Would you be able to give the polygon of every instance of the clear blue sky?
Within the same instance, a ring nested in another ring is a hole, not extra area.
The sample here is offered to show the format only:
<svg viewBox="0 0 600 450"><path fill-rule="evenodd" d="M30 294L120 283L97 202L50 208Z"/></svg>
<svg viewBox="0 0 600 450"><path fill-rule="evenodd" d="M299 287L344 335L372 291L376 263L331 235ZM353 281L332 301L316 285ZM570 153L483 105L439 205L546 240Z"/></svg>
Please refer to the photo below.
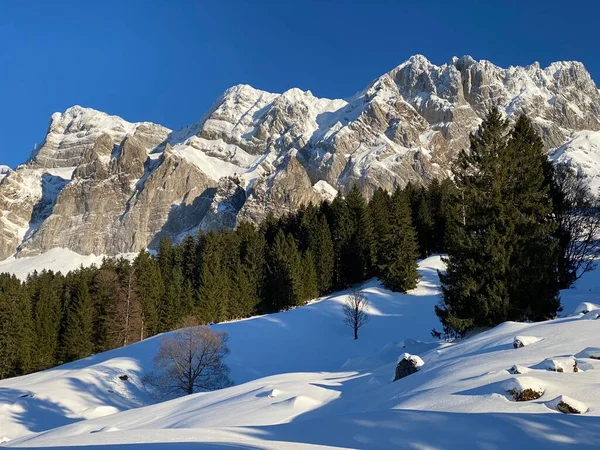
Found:
<svg viewBox="0 0 600 450"><path fill-rule="evenodd" d="M131 0L109 1L54 1L0 0L0 162L13 166L26 160L35 144L42 141L51 114L75 104L96 108L132 121L149 120L175 129L198 120L218 95L230 85L245 83L277 93L292 87L308 88L319 97L346 97L365 87L367 83L418 52L440 65L455 55L469 54L478 59L487 59L501 66L528 64L538 60L543 66L555 60L581 60L596 80L600 81L598 26L600 18L600 1L507 0L501 1L404 1L314 1L270 0L239 1Z"/></svg>

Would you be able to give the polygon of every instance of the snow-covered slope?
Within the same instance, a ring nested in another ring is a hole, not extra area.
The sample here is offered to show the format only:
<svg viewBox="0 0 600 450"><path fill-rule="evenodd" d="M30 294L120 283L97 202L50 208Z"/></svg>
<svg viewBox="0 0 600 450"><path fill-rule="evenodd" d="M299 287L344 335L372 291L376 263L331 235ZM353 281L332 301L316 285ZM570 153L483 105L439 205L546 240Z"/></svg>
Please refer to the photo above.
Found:
<svg viewBox="0 0 600 450"><path fill-rule="evenodd" d="M567 142L553 153L552 158L555 161L567 164L583 176L586 176L589 180L592 191L597 196L600 192L600 132L587 131L583 131L576 134Z"/></svg>
<svg viewBox="0 0 600 450"><path fill-rule="evenodd" d="M354 341L349 330L342 323L343 292L292 311L214 326L229 333L232 352L228 360L236 386L221 391L199 394L136 409L126 409L151 402L138 380L149 367L160 337L44 372L0 382L0 430L12 440L8 446L43 447L155 448L160 449L223 448L273 449L304 448L411 448L415 449L550 448L597 448L600 444L600 359L598 314L600 295L598 272L589 274L573 289L562 293L566 312L576 311L578 303L585 299L587 313L568 314L560 319L535 324L509 323L456 343L433 342L428 332L438 324L432 309L439 296L436 270L443 268L438 256L420 262L421 281L417 289L405 295L389 293L373 281L362 287L371 302L370 321L361 331L360 340ZM397 358L404 352L419 355L425 363L418 373L392 383ZM516 403L507 391L519 386L542 390L540 399ZM569 415L556 411L561 401L583 410L581 415ZM520 335L526 347L513 349L513 340ZM124 373L131 377L126 383L118 379ZM563 373L547 369L561 367ZM577 361L578 372L571 371Z"/></svg>

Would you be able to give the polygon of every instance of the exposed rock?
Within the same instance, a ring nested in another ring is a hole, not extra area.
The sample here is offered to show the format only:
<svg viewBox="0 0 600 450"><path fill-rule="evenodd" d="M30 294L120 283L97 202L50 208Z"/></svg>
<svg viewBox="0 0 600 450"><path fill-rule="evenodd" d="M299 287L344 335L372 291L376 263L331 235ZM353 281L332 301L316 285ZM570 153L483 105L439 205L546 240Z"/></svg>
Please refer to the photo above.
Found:
<svg viewBox="0 0 600 450"><path fill-rule="evenodd" d="M404 353L399 359L395 371L395 375L393 381L396 381L419 371L424 364L423 360L420 357L406 353Z"/></svg>
<svg viewBox="0 0 600 450"><path fill-rule="evenodd" d="M514 389L508 391L515 401L520 402L529 401L539 399L543 394L543 390L542 392L529 388L521 391Z"/></svg>
<svg viewBox="0 0 600 450"><path fill-rule="evenodd" d="M600 92L581 63L568 62L503 69L488 62L463 56L439 67L419 54L380 77L351 98L334 100L317 98L309 91L293 89L275 95L244 85L230 87L198 122L174 132L153 123L134 123L78 105L53 115L44 141L26 164L13 171L0 167L0 257L32 255L60 245L80 253L113 254L135 251L154 245L165 234L176 240L199 229L230 228L244 220L259 222L270 211L279 216L306 204L332 198L336 190L345 195L355 183L368 197L380 186L390 191L409 182L426 184L433 178L446 176L458 151L469 147L469 136L491 106L496 105L511 121L522 112L527 113L555 159L567 162L584 171L593 169L581 147L600 153Z"/></svg>
<svg viewBox="0 0 600 450"><path fill-rule="evenodd" d="M553 407L558 411L564 414L583 414L588 411L588 407L583 403L567 396L561 395L555 399L550 402L550 406Z"/></svg>

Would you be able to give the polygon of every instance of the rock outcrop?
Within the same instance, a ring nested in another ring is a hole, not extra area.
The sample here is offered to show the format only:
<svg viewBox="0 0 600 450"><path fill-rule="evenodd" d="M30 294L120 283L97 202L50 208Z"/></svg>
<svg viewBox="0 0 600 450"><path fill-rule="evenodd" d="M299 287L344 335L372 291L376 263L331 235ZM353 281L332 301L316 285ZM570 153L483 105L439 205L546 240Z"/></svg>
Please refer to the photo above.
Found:
<svg viewBox="0 0 600 450"><path fill-rule="evenodd" d="M511 121L520 113L528 113L551 155L584 171L595 171L589 153L600 152L600 92L581 63L559 62L542 69L539 64L505 69L468 57L456 58L439 67L418 54L378 79L351 98L334 100L316 98L311 92L293 89L277 95L241 85L228 89L199 121L176 132L152 123L130 123L118 117L77 106L52 116L46 139L26 163L15 170L0 167L0 258L38 254L54 247L65 247L77 252L113 255L155 246L161 236L168 235L175 241L200 229L232 228L244 220L259 222L270 212L281 215L308 203L330 199L339 191L345 194L355 183L368 196L379 187L391 190L410 181L426 184L435 177L446 176L458 151L468 147L468 137L491 106L498 106ZM589 144L589 151L580 150Z"/></svg>

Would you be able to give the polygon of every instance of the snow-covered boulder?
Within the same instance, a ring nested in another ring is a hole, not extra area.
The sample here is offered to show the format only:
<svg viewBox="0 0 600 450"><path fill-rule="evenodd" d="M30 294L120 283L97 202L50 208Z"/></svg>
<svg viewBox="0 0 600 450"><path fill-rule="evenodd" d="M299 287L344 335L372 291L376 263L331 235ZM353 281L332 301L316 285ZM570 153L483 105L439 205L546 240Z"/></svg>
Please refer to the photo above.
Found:
<svg viewBox="0 0 600 450"><path fill-rule="evenodd" d="M565 358L564 357L558 358L549 358L543 361L540 365L535 367L540 369L557 372L563 373L564 372L578 372L579 370L576 359L573 356Z"/></svg>
<svg viewBox="0 0 600 450"><path fill-rule="evenodd" d="M583 414L588 411L588 407L583 403L577 400L571 398L567 396L561 395L549 403L549 406L558 411L565 414Z"/></svg>
<svg viewBox="0 0 600 450"><path fill-rule="evenodd" d="M408 353L405 353L399 357L395 371L394 381L398 380L414 373L418 372L423 365L424 365L424 361L420 357L416 355L412 355Z"/></svg>
<svg viewBox="0 0 600 450"><path fill-rule="evenodd" d="M537 337L531 336L516 336L513 341L513 346L516 350L516 348L520 348L539 342L541 339Z"/></svg>
<svg viewBox="0 0 600 450"><path fill-rule="evenodd" d="M600 305L588 302L581 302L577 307L574 312L576 314L586 314L592 311L600 310Z"/></svg>
<svg viewBox="0 0 600 450"><path fill-rule="evenodd" d="M508 392L515 401L519 402L535 400L540 398L544 394L545 390L544 385L537 378L531 377L520 377L508 380L503 386L506 392Z"/></svg>

